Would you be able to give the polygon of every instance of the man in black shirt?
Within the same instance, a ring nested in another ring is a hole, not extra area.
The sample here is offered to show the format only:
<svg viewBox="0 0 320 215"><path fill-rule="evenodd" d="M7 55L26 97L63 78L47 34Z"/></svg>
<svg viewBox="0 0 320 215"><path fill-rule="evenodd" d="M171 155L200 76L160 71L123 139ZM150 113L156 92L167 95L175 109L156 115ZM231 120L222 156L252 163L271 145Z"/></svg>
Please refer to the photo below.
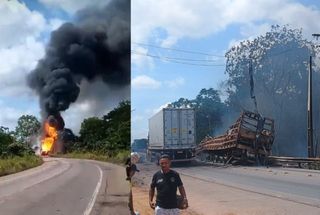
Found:
<svg viewBox="0 0 320 215"><path fill-rule="evenodd" d="M151 208L155 209L155 215L178 215L179 211L177 201L177 195L176 193L178 188L183 200L184 209L188 207L188 203L184 187L180 177L178 173L170 169L171 162L168 155L162 155L159 161L160 166L161 170L155 173L153 177L149 192L149 203ZM153 202L154 195L155 191L155 188L157 188L157 192L156 203Z"/></svg>

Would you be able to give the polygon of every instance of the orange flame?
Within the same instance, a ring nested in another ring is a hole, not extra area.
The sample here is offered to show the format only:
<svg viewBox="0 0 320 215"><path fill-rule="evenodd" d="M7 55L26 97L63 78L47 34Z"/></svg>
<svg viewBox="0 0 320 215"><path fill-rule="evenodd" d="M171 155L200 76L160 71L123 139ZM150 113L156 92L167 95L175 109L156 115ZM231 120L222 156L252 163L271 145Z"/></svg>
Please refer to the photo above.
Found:
<svg viewBox="0 0 320 215"><path fill-rule="evenodd" d="M50 126L48 122L45 122L44 129L45 136L42 141L41 148L43 153L47 153L51 151L52 151L53 146L56 140L57 140L58 134L56 128L52 126Z"/></svg>

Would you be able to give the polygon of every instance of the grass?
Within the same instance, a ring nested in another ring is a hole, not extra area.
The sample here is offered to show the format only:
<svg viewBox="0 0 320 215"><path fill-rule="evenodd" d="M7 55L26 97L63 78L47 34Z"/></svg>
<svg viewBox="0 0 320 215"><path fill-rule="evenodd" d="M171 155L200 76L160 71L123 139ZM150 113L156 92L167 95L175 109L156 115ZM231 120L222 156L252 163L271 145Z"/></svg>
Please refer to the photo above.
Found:
<svg viewBox="0 0 320 215"><path fill-rule="evenodd" d="M97 152L87 152L75 151L70 153L53 155L50 156L57 157L68 158L85 159L96 160L101 161L114 163L121 164L125 163L126 160L130 153L128 150L124 150L126 151L120 151L111 156Z"/></svg>
<svg viewBox="0 0 320 215"><path fill-rule="evenodd" d="M2 176L15 173L18 172L31 168L41 165L43 162L42 158L38 156L34 155L25 155L21 157L17 156L12 157L3 159L0 159L0 176Z"/></svg>

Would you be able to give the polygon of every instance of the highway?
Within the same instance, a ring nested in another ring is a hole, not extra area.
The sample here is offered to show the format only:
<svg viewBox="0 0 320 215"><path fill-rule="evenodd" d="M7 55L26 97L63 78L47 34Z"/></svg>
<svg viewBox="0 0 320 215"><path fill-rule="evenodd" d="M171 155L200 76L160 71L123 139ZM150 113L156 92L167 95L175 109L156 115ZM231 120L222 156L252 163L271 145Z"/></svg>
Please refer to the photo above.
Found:
<svg viewBox="0 0 320 215"><path fill-rule="evenodd" d="M298 215L302 214L311 215L320 215L320 171L288 168L275 168L240 166L227 166L215 164L196 163L193 165L180 163L172 166L172 169L176 171L180 174L188 198L189 208L181 213L187 215L258 215ZM133 192L133 199L136 199L135 207L139 210L148 215L153 213L148 204L148 190L154 173L160 169L160 167L151 162L137 163L140 172L135 175L133 182L136 194Z"/></svg>
<svg viewBox="0 0 320 215"><path fill-rule="evenodd" d="M41 215L46 214L51 215L83 215L108 214L102 211L107 210L109 204L108 201L118 202L117 206L121 214L128 214L127 203L129 187L124 181L124 176L119 180L120 184L119 186L114 185L113 187L123 187L118 189L120 198L116 199L111 197L106 200L106 196L108 185L108 178L118 177L117 172L125 174L123 169L115 165L98 162L84 160L80 160L51 158L46 158L44 164L38 167L15 174L3 177L0 177L0 214L11 215ZM117 190L113 190L113 194L117 194ZM127 187L123 186L124 183Z"/></svg>
<svg viewBox="0 0 320 215"><path fill-rule="evenodd" d="M306 170L301 169L279 168L251 167L237 167L211 166L205 165L207 166L187 167L181 167L175 168L179 173L188 176L203 180L203 181L210 182L241 190L247 191L263 195L310 206L320 210L320 171Z"/></svg>

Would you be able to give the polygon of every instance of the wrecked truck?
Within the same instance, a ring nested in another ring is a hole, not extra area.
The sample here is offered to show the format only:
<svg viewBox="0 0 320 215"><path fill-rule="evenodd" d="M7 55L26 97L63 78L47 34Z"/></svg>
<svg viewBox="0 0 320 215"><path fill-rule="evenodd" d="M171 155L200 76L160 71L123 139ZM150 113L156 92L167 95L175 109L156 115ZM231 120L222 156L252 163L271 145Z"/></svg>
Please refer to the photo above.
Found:
<svg viewBox="0 0 320 215"><path fill-rule="evenodd" d="M245 164L252 163L263 165L267 165L268 157L271 153L272 146L274 141L274 119L263 117L258 113L247 111L243 111L235 123L229 128L225 134L214 137L207 136L201 141L196 150L196 154L207 161L219 162L237 164L241 163Z"/></svg>

